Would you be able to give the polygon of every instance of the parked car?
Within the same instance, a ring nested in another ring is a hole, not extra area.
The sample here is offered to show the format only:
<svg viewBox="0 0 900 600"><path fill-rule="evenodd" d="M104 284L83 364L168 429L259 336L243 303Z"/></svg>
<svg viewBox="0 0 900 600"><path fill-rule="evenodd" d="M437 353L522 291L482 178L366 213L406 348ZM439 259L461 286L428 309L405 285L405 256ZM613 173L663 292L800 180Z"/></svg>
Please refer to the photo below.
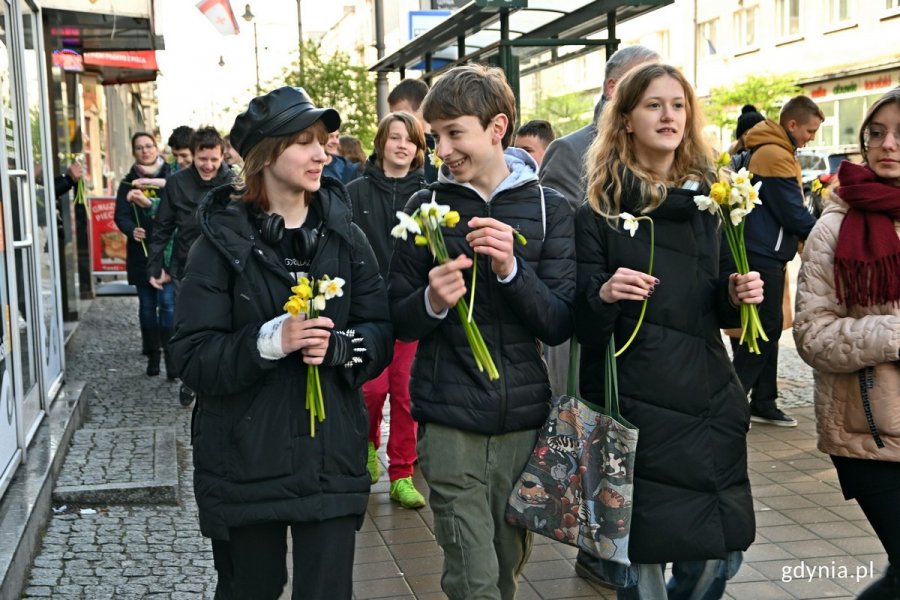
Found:
<svg viewBox="0 0 900 600"><path fill-rule="evenodd" d="M811 149L800 149L796 155L801 166L804 196L807 208L812 214L818 218L822 211L822 190L826 189L835 177L840 163L844 160L850 160L854 162L859 162L859 154L846 152L836 153L828 153L823 151Z"/></svg>

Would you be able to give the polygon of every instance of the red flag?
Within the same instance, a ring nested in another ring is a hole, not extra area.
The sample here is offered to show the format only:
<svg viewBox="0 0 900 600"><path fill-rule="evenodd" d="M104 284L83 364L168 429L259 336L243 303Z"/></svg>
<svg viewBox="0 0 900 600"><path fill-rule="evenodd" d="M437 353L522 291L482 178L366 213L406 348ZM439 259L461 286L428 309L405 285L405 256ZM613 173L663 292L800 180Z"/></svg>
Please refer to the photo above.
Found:
<svg viewBox="0 0 900 600"><path fill-rule="evenodd" d="M239 28L233 12L231 8L229 0L201 0L196 6L210 21L217 30L223 35L237 35L239 32Z"/></svg>

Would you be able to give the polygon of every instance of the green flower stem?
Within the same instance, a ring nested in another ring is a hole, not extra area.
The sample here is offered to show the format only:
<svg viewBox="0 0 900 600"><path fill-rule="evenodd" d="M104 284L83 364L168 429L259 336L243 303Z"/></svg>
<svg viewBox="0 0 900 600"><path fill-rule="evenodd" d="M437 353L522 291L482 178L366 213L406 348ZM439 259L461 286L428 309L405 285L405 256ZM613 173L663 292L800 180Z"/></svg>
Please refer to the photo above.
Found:
<svg viewBox="0 0 900 600"><path fill-rule="evenodd" d="M305 408L309 411L310 423L310 437L315 437L315 429L316 421L321 422L325 420L325 414L324 397L321 386L321 380L318 365L307 365L307 375ZM319 312L313 306L313 300L309 299L307 309L308 318L315 318L319 316ZM311 284L315 290L315 282L311 280Z"/></svg>
<svg viewBox="0 0 900 600"><path fill-rule="evenodd" d="M646 311L649 298L645 298L643 302L638 321L632 333L624 345L617 352L613 346L612 353L614 358L622 354L631 344L634 340L642 324ZM637 221L646 220L650 223L650 255L647 275L652 275L654 257L655 239L654 223L651 217L645 216L641 216L636 219Z"/></svg>
<svg viewBox="0 0 900 600"><path fill-rule="evenodd" d="M756 305L742 303L740 307L741 321L741 336L738 344L746 343L751 353L760 354L758 339L769 340L764 331L758 313L758 309ZM729 249L734 259L736 269L739 274L745 275L750 272L749 262L744 241L744 221L735 227L731 222L730 217L720 208L721 214Z"/></svg>
<svg viewBox="0 0 900 600"><path fill-rule="evenodd" d="M471 324L473 318L472 313L474 306L476 279L478 259L477 254L473 254L472 280L471 285L469 305L469 309L467 315L467 321Z"/></svg>
<svg viewBox="0 0 900 600"><path fill-rule="evenodd" d="M138 212L136 205L132 204L135 216L135 221L138 227L141 227L140 220ZM144 240L142 238L141 243L143 250L145 258L148 256L148 250Z"/></svg>
<svg viewBox="0 0 900 600"><path fill-rule="evenodd" d="M479 329L471 316L474 303L474 288L475 274L473 271L472 300L471 306L463 296L457 302L456 307L462 325L474 357L477 366L481 372L486 372L489 380L499 379L499 373ZM428 240L436 261L440 264L444 264L450 260L445 241L439 224L435 220L429 219L424 227L424 234Z"/></svg>

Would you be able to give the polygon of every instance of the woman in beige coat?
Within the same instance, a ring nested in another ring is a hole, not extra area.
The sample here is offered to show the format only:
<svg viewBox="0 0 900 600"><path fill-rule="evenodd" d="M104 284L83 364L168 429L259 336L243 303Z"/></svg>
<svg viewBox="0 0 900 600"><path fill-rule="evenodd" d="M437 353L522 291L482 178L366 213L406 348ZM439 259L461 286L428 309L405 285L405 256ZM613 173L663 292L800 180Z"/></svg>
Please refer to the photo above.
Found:
<svg viewBox="0 0 900 600"><path fill-rule="evenodd" d="M900 223L900 88L896 88L871 105L860 130L860 144L864 165L841 163L836 201L828 206L806 242L799 279L794 334L800 356L815 369L815 401L819 449L832 457L845 499L856 499L886 550L890 562L883 578L866 588L858 598L868 600L900 598L900 416Z"/></svg>

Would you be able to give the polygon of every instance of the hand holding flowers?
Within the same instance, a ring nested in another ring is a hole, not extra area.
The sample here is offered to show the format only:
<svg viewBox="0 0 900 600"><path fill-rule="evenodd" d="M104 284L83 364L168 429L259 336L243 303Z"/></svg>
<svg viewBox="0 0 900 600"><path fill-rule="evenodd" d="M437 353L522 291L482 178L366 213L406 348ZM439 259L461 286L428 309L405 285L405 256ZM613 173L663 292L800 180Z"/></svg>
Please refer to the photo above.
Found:
<svg viewBox="0 0 900 600"><path fill-rule="evenodd" d="M654 290L656 285L660 283L658 279L652 275L655 246L655 231L653 219L645 215L635 217L627 212L623 212L618 216L623 223L623 228L633 238L639 229L639 221L646 220L649 224L649 239L650 253L647 274L620 266L613 275L600 287L599 296L603 302L611 303L623 300L642 301L641 311L635 327L626 343L619 350L615 349L614 341L610 341L610 360L620 355L628 348L635 338L641 326L646 310L648 301ZM609 364L606 371L609 373Z"/></svg>
<svg viewBox="0 0 900 600"><path fill-rule="evenodd" d="M472 317L476 276L477 262L463 255L451 260L441 231L442 227L455 227L460 219L459 213L450 210L449 206L440 205L433 201L421 205L411 216L399 210L396 214L399 222L391 231L393 237L406 240L409 233L413 234L416 245L428 246L438 265L429 271L429 291L428 300L435 311L440 312L455 305L478 369L486 373L490 380L499 379L499 373L481 334ZM481 233L469 232L477 238L483 254L504 254L502 250L503 242L490 232L486 233L482 229ZM473 270L469 302L465 297L466 289L461 270L470 266ZM493 219L480 219L483 228L499 229L498 225L505 229L503 224ZM501 266L492 266L496 274L497 269L506 269L508 261L502 261ZM471 227L477 219L472 219L469 223Z"/></svg>
<svg viewBox="0 0 900 600"><path fill-rule="evenodd" d="M761 203L758 192L762 182L751 185L752 174L744 167L735 173L727 168L731 158L724 152L718 160L718 181L713 184L709 196L697 196L694 200L699 210L705 210L720 216L728 245L735 262L737 273L729 278L729 296L733 304L740 305L741 319L741 332L740 343L746 342L751 352L759 354L758 338L769 341L764 331L755 304L762 302L762 282L758 273L750 271L744 239L745 218Z"/></svg>
<svg viewBox="0 0 900 600"><path fill-rule="evenodd" d="M325 420L325 409L318 366L323 362L328 349L329 341L334 323L326 317L319 317L320 311L324 310L328 300L343 295L344 280L338 277L332 278L326 275L317 281L301 277L296 285L291 288L292 294L282 308L292 316L285 323L282 330L282 351L286 353L301 350L304 363L308 365L306 391L306 407L310 415L310 435L315 438L315 422Z"/></svg>

